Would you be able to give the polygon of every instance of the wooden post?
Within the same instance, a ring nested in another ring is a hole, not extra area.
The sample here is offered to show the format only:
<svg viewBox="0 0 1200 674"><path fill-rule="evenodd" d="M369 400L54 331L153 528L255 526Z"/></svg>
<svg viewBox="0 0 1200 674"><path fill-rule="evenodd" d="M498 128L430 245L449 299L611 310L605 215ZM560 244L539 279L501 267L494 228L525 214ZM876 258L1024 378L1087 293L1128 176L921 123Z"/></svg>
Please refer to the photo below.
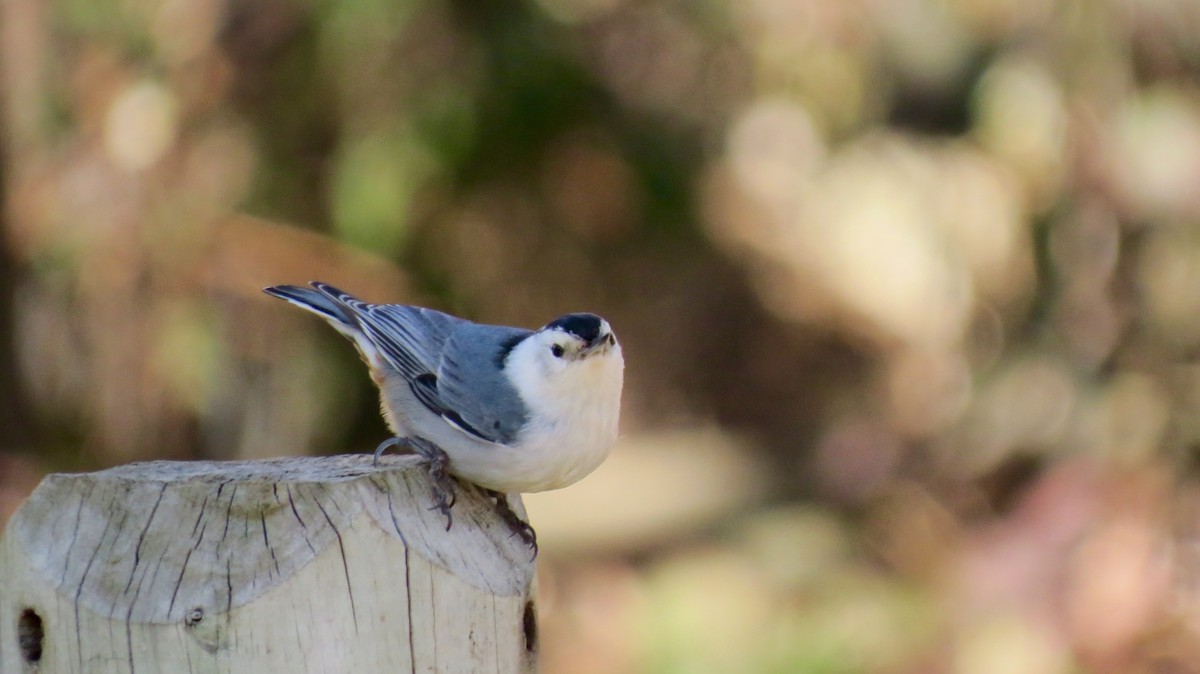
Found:
<svg viewBox="0 0 1200 674"><path fill-rule="evenodd" d="M0 671L6 674L232 672L271 674L302 672L527 672L535 670L537 645L532 553L495 514L492 505L474 488L460 487L451 530L431 505L428 477L413 457L388 456L375 468L369 455L238 462L157 462L134 464L94 473L49 475L14 516L0 542Z"/></svg>

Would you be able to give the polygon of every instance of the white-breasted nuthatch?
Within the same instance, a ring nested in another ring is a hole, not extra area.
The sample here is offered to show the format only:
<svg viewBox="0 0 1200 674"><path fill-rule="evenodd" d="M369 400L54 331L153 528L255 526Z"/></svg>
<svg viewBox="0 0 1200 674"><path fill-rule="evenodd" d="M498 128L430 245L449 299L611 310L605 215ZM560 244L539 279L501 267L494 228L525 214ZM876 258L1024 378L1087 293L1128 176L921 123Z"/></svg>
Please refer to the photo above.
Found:
<svg viewBox="0 0 1200 674"><path fill-rule="evenodd" d="M264 292L318 315L355 344L380 390L383 416L396 436L380 444L375 459L389 446L407 444L430 462L436 505L450 519L454 484L445 477L447 473L492 491L507 520L534 546L532 530L509 512L504 493L542 491L566 487L592 472L607 456L617 437L624 364L622 351L607 321L591 313L564 314L536 331L476 323L433 310L409 305L365 303L325 283L311 282L312 289L286 285L264 288Z"/></svg>

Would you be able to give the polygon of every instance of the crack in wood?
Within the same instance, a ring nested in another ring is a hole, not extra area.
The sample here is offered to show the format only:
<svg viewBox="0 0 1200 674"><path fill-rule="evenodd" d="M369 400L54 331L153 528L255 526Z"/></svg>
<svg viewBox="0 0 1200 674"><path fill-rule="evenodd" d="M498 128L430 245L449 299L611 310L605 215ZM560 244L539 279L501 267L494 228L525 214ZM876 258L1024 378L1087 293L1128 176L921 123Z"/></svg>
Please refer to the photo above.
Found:
<svg viewBox="0 0 1200 674"><path fill-rule="evenodd" d="M192 529L192 535L194 536L204 517L209 500L209 496L205 495L202 502L197 509L197 516Z"/></svg>
<svg viewBox="0 0 1200 674"><path fill-rule="evenodd" d="M141 553L148 530L149 531L167 488L167 484L163 484L160 489L157 498L144 527L143 527L134 550L134 563L128 580L126 584L124 592L128 593L141 560Z"/></svg>
<svg viewBox="0 0 1200 674"><path fill-rule="evenodd" d="M406 549L406 563L407 561L407 550L408 546L407 541L399 523L397 520L392 497L391 492L387 491L386 493L389 516L395 533L405 545Z"/></svg>
<svg viewBox="0 0 1200 674"><path fill-rule="evenodd" d="M275 551L269 540L265 512L260 512L259 514L263 537L264 546L270 554L276 573L281 575L282 574Z"/></svg>
<svg viewBox="0 0 1200 674"><path fill-rule="evenodd" d="M412 604L411 581L411 566L408 547L404 551L404 557L406 597L406 603L409 651L412 656L410 659L412 670L412 674L416 674L416 664L414 638L414 630Z"/></svg>
<svg viewBox="0 0 1200 674"><path fill-rule="evenodd" d="M228 505L226 509L224 527L223 533L216 546L216 550L218 554L227 537L231 518L231 514L238 486L236 483L231 491ZM221 484L218 490L218 499L225 485L227 482Z"/></svg>
<svg viewBox="0 0 1200 674"><path fill-rule="evenodd" d="M111 520L106 520L105 528L95 549L93 550L88 562L85 566L84 570L77 587L74 598L75 627L77 648L80 653L84 652L82 639L81 626L81 598L87 577L103 543L111 524ZM80 671L83 671L83 663L81 658L79 662Z"/></svg>
<svg viewBox="0 0 1200 674"><path fill-rule="evenodd" d="M63 569L61 577L63 583L65 584L71 557L77 538L82 517L82 513L85 502L85 496L80 493L80 500L75 514L72 535L65 555L63 555L64 560ZM89 488L88 495L92 492Z"/></svg>
<svg viewBox="0 0 1200 674"><path fill-rule="evenodd" d="M319 500L314 502L332 529L337 538L347 589L351 610L356 632L358 631L357 613L355 609L355 604L349 569L346 558L344 544L341 533Z"/></svg>
<svg viewBox="0 0 1200 674"><path fill-rule="evenodd" d="M195 550L194 546L192 549L187 552L181 565L180 572L178 576L172 592L167 611L168 615L173 613L178 593L182 585L185 573L192 554Z"/></svg>
<svg viewBox="0 0 1200 674"><path fill-rule="evenodd" d="M308 533L308 527L298 511L293 496L290 485L286 487L289 503L292 513L303 529L303 533L302 538L314 556L318 553L312 542Z"/></svg>
<svg viewBox="0 0 1200 674"><path fill-rule="evenodd" d="M125 622L125 632L130 674L136 674L136 670L133 643L132 628L132 621L127 618ZM132 613L132 603L129 610L130 616Z"/></svg>

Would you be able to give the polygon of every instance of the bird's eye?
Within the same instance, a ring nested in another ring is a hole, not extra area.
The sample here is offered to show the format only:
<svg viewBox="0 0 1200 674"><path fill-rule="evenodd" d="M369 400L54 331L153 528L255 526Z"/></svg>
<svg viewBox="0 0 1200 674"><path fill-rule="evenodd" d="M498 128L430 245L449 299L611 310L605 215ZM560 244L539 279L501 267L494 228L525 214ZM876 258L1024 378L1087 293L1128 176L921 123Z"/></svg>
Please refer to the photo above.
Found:
<svg viewBox="0 0 1200 674"><path fill-rule="evenodd" d="M551 350L552 354L556 357L562 357L564 353L564 349L560 344L555 344L551 346Z"/></svg>

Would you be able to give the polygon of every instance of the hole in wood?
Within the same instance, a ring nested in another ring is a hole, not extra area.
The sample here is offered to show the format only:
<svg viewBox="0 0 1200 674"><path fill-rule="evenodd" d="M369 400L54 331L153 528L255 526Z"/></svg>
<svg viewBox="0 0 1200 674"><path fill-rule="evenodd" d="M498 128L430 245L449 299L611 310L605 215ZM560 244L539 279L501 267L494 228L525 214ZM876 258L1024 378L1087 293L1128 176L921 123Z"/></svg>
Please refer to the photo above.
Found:
<svg viewBox="0 0 1200 674"><path fill-rule="evenodd" d="M204 617L204 612L202 607L192 607L187 612L185 616L185 625L188 627L193 627L201 622Z"/></svg>
<svg viewBox="0 0 1200 674"><path fill-rule="evenodd" d="M537 648L537 621L536 612L532 601L528 601L525 605L523 617L523 629L525 640L525 644L527 652L535 652Z"/></svg>
<svg viewBox="0 0 1200 674"><path fill-rule="evenodd" d="M17 630L19 649L22 657L26 663L36 663L40 661L43 651L44 631L42 618L31 608L26 608L20 614L17 624Z"/></svg>

